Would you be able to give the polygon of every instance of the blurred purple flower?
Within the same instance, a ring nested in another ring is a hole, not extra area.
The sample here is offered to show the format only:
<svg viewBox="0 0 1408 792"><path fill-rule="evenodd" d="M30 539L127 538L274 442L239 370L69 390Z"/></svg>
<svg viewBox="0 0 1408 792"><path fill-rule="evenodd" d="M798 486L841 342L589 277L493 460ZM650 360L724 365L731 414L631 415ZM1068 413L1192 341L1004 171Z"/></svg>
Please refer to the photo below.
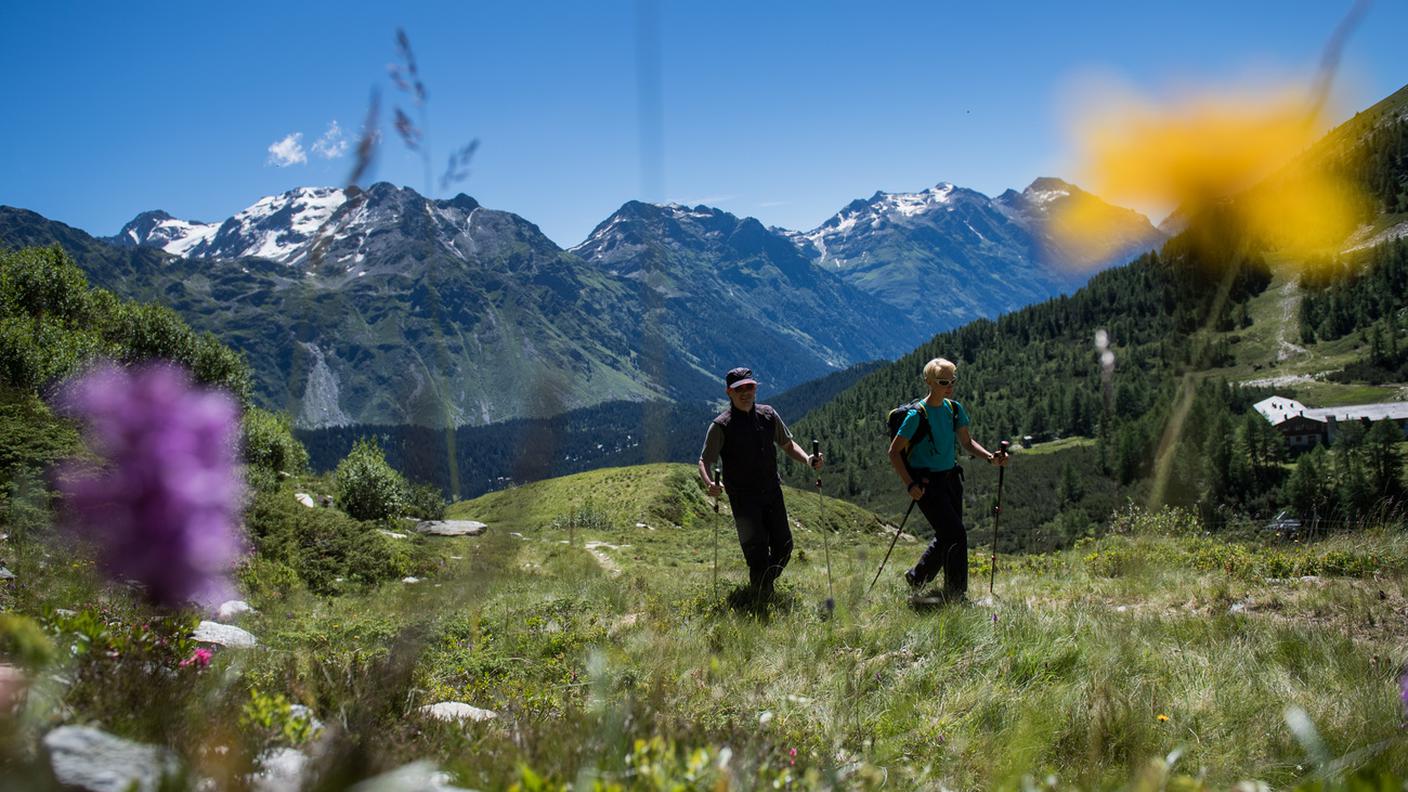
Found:
<svg viewBox="0 0 1408 792"><path fill-rule="evenodd" d="M141 582L150 601L163 606L216 603L233 591L227 576L244 549L237 525L243 491L237 452L238 410L232 398L223 392L195 388L184 369L159 363L130 371L111 366L99 367L69 384L62 396L61 410L85 423L88 446L105 461L101 468L69 466L59 481L74 528L97 546L99 566L113 580Z"/></svg>

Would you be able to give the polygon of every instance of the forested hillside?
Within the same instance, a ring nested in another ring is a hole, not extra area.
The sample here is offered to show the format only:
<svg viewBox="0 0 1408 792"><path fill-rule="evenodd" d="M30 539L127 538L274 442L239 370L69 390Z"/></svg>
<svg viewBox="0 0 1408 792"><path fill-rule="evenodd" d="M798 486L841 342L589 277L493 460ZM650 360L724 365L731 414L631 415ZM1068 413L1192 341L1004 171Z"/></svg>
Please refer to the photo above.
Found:
<svg viewBox="0 0 1408 792"><path fill-rule="evenodd" d="M1007 549L1061 545L1089 531L1125 500L1143 501L1157 478L1162 501L1195 507L1213 524L1237 522L1290 505L1337 519L1373 508L1403 491L1388 433L1349 433L1339 450L1304 456L1294 471L1278 434L1249 408L1272 390L1231 386L1219 376L1237 370L1236 347L1253 328L1248 303L1271 283L1272 240L1250 238L1235 225L1235 204L1193 218L1187 231L1124 267L1099 274L1075 294L940 334L905 357L866 378L794 427L800 434L821 439L831 458L824 485L836 494L880 512L898 515L907 503L886 456L885 413L893 406L924 395L920 369L932 357L947 357L960 365L957 397L973 414L973 435L991 448L1001 439L1035 438L1035 449L1021 450L1008 478L1001 545ZM1403 381L1408 360L1402 312L1408 287L1408 244L1390 238L1373 246L1312 262L1291 262L1301 274L1300 338L1306 343L1356 336L1363 341L1363 359L1330 376L1346 383ZM1297 168L1322 168L1349 177L1374 199L1362 207L1366 231L1392 225L1408 184L1407 88L1341 126L1276 179L1293 178ZM986 523L996 483L994 471L969 463L966 502L970 527ZM789 469L788 481L800 486L810 479L805 471ZM1374 464L1358 463L1362 449L1376 449ZM1044 446L1055 438L1087 438Z"/></svg>

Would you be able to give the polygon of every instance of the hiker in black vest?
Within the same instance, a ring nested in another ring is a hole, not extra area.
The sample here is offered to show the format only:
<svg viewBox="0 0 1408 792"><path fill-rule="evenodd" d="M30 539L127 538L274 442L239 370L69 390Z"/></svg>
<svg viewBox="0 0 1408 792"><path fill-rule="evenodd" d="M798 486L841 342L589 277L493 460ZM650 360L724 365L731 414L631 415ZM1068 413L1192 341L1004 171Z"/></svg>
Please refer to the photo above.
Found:
<svg viewBox="0 0 1408 792"><path fill-rule="evenodd" d="M1007 465L1008 459L1006 452L990 453L969 435L969 416L961 404L951 399L957 380L955 363L937 357L926 364L922 374L930 392L909 411L889 447L889 459L909 494L933 527L934 537L913 568L903 573L906 581L916 594L943 569L945 600L960 600L966 596L968 576L967 539L962 519L963 469L956 464L955 441L974 457L983 458L990 464Z"/></svg>
<svg viewBox="0 0 1408 792"><path fill-rule="evenodd" d="M793 438L780 416L769 405L755 404L757 385L750 368L734 368L724 378L731 407L714 418L709 427L699 462L699 476L712 497L726 491L735 522L741 547L749 569L750 581L755 597L765 599L772 595L775 581L789 561L793 546L776 461L776 450L779 446L790 457L819 470L823 463L822 454L809 455ZM710 468L722 456L722 481L711 480Z"/></svg>

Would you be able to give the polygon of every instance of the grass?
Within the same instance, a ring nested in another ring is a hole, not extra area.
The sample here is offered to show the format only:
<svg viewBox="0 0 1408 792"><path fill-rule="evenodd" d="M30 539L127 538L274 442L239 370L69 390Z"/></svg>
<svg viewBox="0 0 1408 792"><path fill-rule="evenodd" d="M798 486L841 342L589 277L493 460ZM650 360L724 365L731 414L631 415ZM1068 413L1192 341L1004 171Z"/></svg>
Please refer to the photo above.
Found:
<svg viewBox="0 0 1408 792"><path fill-rule="evenodd" d="M1035 444L1030 448L1023 447L1018 450L1023 456L1052 454L1072 448L1089 447L1096 447L1096 439L1087 437L1067 437L1048 442Z"/></svg>
<svg viewBox="0 0 1408 792"><path fill-rule="evenodd" d="M936 609L910 608L897 575L919 555L918 543L901 541L873 593L865 592L891 536L872 514L807 492L786 492L797 550L768 611L728 604L747 576L728 515L716 517L685 465L655 465L586 473L491 494L452 507L451 514L489 522L486 535L434 540L430 578L326 599L306 594L255 604L262 612L242 623L263 642L257 650L220 652L201 686L162 707L201 712L209 720L178 745L191 764L216 774L200 745L235 744L236 768L276 738L247 725L229 733L243 708L277 694L309 706L333 731L326 778L352 779L430 757L460 786L482 789L617 786L634 789L797 788L1227 788L1251 777L1280 788L1340 777L1310 755L1285 720L1288 706L1307 712L1332 760L1408 777L1408 739L1395 681L1408 646L1408 541L1400 527L1342 535L1309 546L1239 543L1201 536L1191 523L1134 516L1115 534L1060 554L999 557L994 601ZM416 715L418 706L449 699L497 710L495 720L451 727ZM70 569L20 565L33 582L16 606L33 613L62 604L44 594ZM989 569L983 548L971 550L972 596L985 596ZM720 593L712 593L714 529L719 529ZM826 612L828 545L836 606ZM86 712L69 717L104 722L104 712Z"/></svg>
<svg viewBox="0 0 1408 792"><path fill-rule="evenodd" d="M1405 397L1402 386L1331 382L1317 378L1340 369L1362 358L1367 343L1353 334L1338 339L1304 344L1300 338L1298 273L1296 261L1272 256L1273 276L1270 286L1247 303L1251 326L1227 332L1235 360L1233 365L1205 372L1206 377L1221 377L1233 382L1270 380L1283 377L1296 379L1279 388L1308 406L1325 407L1399 400Z"/></svg>

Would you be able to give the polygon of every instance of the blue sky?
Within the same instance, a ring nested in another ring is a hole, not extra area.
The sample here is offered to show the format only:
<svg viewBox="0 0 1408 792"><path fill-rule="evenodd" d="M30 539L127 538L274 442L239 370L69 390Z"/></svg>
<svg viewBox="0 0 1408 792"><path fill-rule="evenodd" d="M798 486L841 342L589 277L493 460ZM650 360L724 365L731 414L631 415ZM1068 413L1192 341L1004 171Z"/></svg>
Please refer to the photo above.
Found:
<svg viewBox="0 0 1408 792"><path fill-rule="evenodd" d="M424 118L436 181L452 148L480 139L469 178L448 191L427 183L422 163L388 131L372 176L442 197L465 191L486 205L522 214L562 246L572 246L627 199L705 203L773 225L809 230L851 200L877 191L916 191L945 180L992 195L1045 174L1077 179L1063 133L1063 107L1074 83L1095 73L1154 96L1178 86L1220 86L1267 74L1308 81L1348 2L1016 3L925 3L641 2L589 3L336 3L140 4L7 2L0 9L0 65L6 75L0 124L0 203L28 208L96 234L111 235L139 211L161 208L186 219L221 220L262 197L298 186L342 184L351 168L349 155L327 160L313 150L334 120L351 140L361 127L373 86L381 88L383 128L396 105L421 118L387 77L398 26L409 35L428 94ZM1343 117L1408 83L1408 60L1401 56L1408 2L1379 0L1349 40L1336 88ZM654 13L659 35L648 37L658 66L640 87L641 21ZM270 146L296 133L304 161L280 167Z"/></svg>

